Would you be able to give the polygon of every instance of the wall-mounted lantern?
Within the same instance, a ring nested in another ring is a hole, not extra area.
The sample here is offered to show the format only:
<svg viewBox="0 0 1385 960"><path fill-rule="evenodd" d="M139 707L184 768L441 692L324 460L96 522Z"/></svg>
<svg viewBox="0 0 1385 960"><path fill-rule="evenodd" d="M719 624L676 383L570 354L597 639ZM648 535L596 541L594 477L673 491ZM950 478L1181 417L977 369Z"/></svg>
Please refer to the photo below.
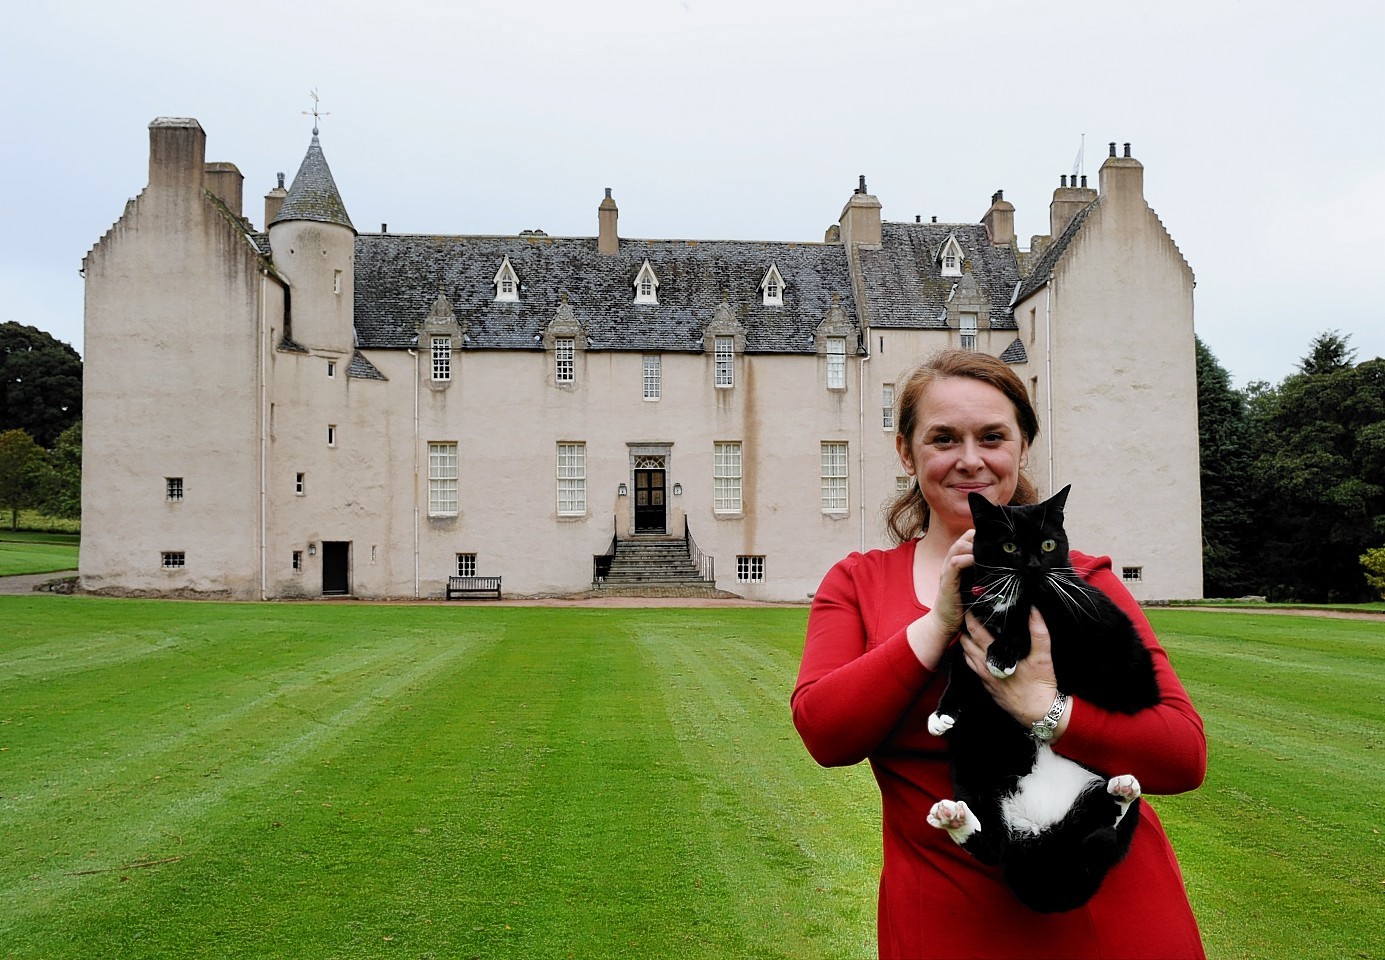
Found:
<svg viewBox="0 0 1385 960"><path fill-rule="evenodd" d="M628 487L626 483L622 482L618 485L618 496L624 497L628 495Z"/></svg>
<svg viewBox="0 0 1385 960"><path fill-rule="evenodd" d="M683 492L682 488L681 483L675 482L673 486L672 491L674 496L681 496Z"/></svg>
<svg viewBox="0 0 1385 960"><path fill-rule="evenodd" d="M308 556L315 556L317 551L315 542L308 545Z"/></svg>

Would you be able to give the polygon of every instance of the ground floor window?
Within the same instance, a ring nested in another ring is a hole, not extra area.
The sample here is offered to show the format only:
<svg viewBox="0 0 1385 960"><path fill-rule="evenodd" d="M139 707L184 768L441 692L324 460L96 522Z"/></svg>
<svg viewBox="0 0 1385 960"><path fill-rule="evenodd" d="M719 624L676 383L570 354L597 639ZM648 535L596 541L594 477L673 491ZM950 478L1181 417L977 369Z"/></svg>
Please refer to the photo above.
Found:
<svg viewBox="0 0 1385 960"><path fill-rule="evenodd" d="M185 551L166 551L161 553L161 557L162 567L166 569L177 569L185 567Z"/></svg>
<svg viewBox="0 0 1385 960"><path fill-rule="evenodd" d="M761 555L738 555L737 560L737 582L748 583L759 583L765 581L765 557Z"/></svg>
<svg viewBox="0 0 1385 960"><path fill-rule="evenodd" d="M303 554L301 550L294 550L292 553L292 569L295 571L301 571L303 567Z"/></svg>
<svg viewBox="0 0 1385 960"><path fill-rule="evenodd" d="M846 442L836 441L823 441L821 445L821 508L823 513L846 513L848 509L848 446Z"/></svg>
<svg viewBox="0 0 1385 960"><path fill-rule="evenodd" d="M428 511L430 516L455 516L458 511L458 466L457 443L453 442L428 443L429 467L429 502Z"/></svg>
<svg viewBox="0 0 1385 960"><path fill-rule="evenodd" d="M456 575L464 577L472 577L476 576L477 565L476 561L478 556L474 553L458 553L456 556Z"/></svg>
<svg viewBox="0 0 1385 960"><path fill-rule="evenodd" d="M1126 566L1122 568L1122 580L1126 582L1139 582L1143 580L1143 568L1139 566Z"/></svg>
<svg viewBox="0 0 1385 960"><path fill-rule="evenodd" d="M584 516L587 508L585 489L586 476L585 469L585 443L557 443L557 511L560 516Z"/></svg>
<svg viewBox="0 0 1385 960"><path fill-rule="evenodd" d="M740 514L743 508L742 493L742 451L740 442L716 442L714 446L714 509L716 513Z"/></svg>
<svg viewBox="0 0 1385 960"><path fill-rule="evenodd" d="M183 477L167 477L166 480L166 500L175 502L183 500Z"/></svg>

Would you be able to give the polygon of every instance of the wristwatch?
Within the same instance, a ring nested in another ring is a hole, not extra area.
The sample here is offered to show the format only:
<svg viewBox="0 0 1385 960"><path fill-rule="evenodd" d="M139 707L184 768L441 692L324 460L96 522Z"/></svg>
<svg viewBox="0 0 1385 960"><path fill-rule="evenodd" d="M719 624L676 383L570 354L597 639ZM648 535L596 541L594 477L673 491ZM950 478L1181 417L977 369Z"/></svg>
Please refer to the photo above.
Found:
<svg viewBox="0 0 1385 960"><path fill-rule="evenodd" d="M1056 696L1053 704L1045 715L1031 725L1031 736L1041 743L1047 743L1054 737L1057 728L1066 708L1068 698L1065 693L1059 692Z"/></svg>

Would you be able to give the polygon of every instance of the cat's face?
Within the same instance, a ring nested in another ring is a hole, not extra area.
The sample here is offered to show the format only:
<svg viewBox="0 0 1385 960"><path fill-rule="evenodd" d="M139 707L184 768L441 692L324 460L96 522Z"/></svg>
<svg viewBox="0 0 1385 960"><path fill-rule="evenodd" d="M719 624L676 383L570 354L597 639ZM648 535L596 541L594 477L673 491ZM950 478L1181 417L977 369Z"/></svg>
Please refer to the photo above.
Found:
<svg viewBox="0 0 1385 960"><path fill-rule="evenodd" d="M1070 488L1066 488L1044 503L1021 506L994 506L985 497L975 496L969 500L976 532L973 548L978 573L983 577L1018 573L1023 579L1039 581L1050 571L1070 566L1067 537L1063 525L1063 509Z"/></svg>

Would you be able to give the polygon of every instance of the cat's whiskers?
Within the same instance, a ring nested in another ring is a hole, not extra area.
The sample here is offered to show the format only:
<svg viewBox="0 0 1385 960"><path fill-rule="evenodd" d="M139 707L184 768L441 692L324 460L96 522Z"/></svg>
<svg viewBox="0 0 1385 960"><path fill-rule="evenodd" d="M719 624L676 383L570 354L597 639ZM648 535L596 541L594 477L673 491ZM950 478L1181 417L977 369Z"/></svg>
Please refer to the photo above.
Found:
<svg viewBox="0 0 1385 960"><path fill-rule="evenodd" d="M1058 597L1068 609L1075 613L1082 612L1094 617L1096 616L1096 605L1085 589L1083 582L1072 568L1050 570L1046 579L1054 595Z"/></svg>

